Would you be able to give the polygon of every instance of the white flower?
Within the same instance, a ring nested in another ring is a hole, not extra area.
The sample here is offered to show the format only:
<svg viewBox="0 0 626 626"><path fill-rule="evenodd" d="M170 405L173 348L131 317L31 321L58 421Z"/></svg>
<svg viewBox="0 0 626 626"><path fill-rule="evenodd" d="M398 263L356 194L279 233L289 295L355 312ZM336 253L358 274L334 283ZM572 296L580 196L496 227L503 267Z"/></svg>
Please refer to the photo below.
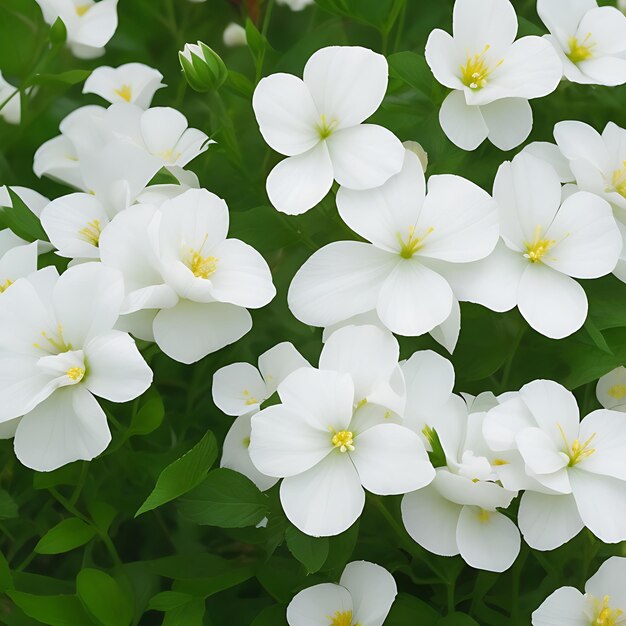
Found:
<svg viewBox="0 0 626 626"><path fill-rule="evenodd" d="M37 270L37 242L23 245L16 245L12 237L6 235L12 232L5 229L0 232L0 296L4 293L20 278L26 277Z"/></svg>
<svg viewBox="0 0 626 626"><path fill-rule="evenodd" d="M551 43L562 61L564 74L567 79L576 83L614 86L626 83L626 16L614 7L608 6L598 7L596 0L537 0L537 12L550 32L545 38Z"/></svg>
<svg viewBox="0 0 626 626"><path fill-rule="evenodd" d="M302 531L312 536L326 536L339 534L351 526L361 514L365 499L364 489L382 495L405 493L427 485L435 475L420 437L412 431L396 423L404 407L404 388L402 375L397 362L399 350L397 342L389 333L375 327L345 327L332 334L322 350L319 369L302 368L289 375L277 388L282 403L265 408L253 416L250 456L257 469L266 475L284 479L280 488L281 503L289 520Z"/></svg>
<svg viewBox="0 0 626 626"><path fill-rule="evenodd" d="M394 333L413 337L428 332L448 319L455 307L454 292L444 276L450 267L484 258L494 249L498 236L496 204L485 191L461 177L450 175L431 176L426 195L424 175L419 159L412 151L406 149L403 170L378 189L363 192L341 188L336 198L340 216L352 229L371 243L344 241L331 243L312 255L298 271L289 288L288 301L291 312L302 321L313 326L329 326L358 314L376 309L381 322Z"/></svg>
<svg viewBox="0 0 626 626"><path fill-rule="evenodd" d="M382 626L397 595L397 587L393 576L381 566L365 561L355 561L346 565L338 584L324 583L307 588L300 592L292 599L287 608L287 621L290 626Z"/></svg>
<svg viewBox="0 0 626 626"><path fill-rule="evenodd" d="M67 29L67 42L72 52L76 57L88 59L98 57L104 54L104 47L113 36L118 26L117 7L118 0L101 0L97 3L92 0L36 0L42 11L44 19L50 26L60 17Z"/></svg>
<svg viewBox="0 0 626 626"><path fill-rule="evenodd" d="M100 66L94 70L84 83L83 93L95 93L110 103L123 102L135 104L144 109L148 108L156 91L165 86L161 81L163 77L159 71L144 64L138 63L128 63L116 67Z"/></svg>
<svg viewBox="0 0 626 626"><path fill-rule="evenodd" d="M509 568L519 552L520 544L519 532L514 523L496 509L508 507L517 492L503 488L500 483L499 468L509 464L509 459L496 459L484 440L481 429L486 413L469 413L465 401L451 393L455 376L450 363L433 352L416 352L402 367L407 387L407 404L404 423L419 432L423 432L434 450L440 446L445 454L444 465L436 468L436 477L430 485L404 496L401 509L404 524L411 537L423 547L436 554L447 556L459 554L472 567L500 572Z"/></svg>
<svg viewBox="0 0 626 626"><path fill-rule="evenodd" d="M596 573L586 582L584 595L574 587L562 587L553 592L532 615L532 626L616 626L626 621L626 592L624 586L626 575L626 557L611 557L602 564Z"/></svg>
<svg viewBox="0 0 626 626"><path fill-rule="evenodd" d="M247 41L245 29L239 24L232 22L225 27L223 34L223 41L226 46L233 47L243 46L247 45Z"/></svg>
<svg viewBox="0 0 626 626"><path fill-rule="evenodd" d="M105 414L93 396L98 396L114 402L126 402L140 396L152 382L152 372L128 335L113 328L118 318L123 296L123 283L121 273L98 264L90 263L68 269L60 278L52 266L15 282L0 298L0 422L20 418L14 441L16 455L23 464L39 471L49 471L79 459L91 460L106 448L111 438Z"/></svg>
<svg viewBox="0 0 626 626"><path fill-rule="evenodd" d="M271 202L280 211L291 214L301 214L319 203L331 188L334 178L340 185L353 189L368 189L379 186L402 168L403 149L399 140L388 130L378 125L363 124L380 106L387 88L388 70L386 59L366 48L334 46L321 49L312 55L305 65L303 79L284 73L274 74L261 80L253 94L253 107L261 133L270 147L287 157L272 170L267 179L267 192Z"/></svg>
<svg viewBox="0 0 626 626"><path fill-rule="evenodd" d="M10 124L19 124L21 116L21 94L15 92L19 89L5 80L1 72L0 73L0 104L7 102L0 111L0 117Z"/></svg>
<svg viewBox="0 0 626 626"><path fill-rule="evenodd" d="M556 339L566 337L580 328L586 319L588 306L586 294L575 278L596 278L610 273L615 267L622 248L622 238L608 203L598 196L582 191L569 196L563 201L559 177L553 168L530 154L522 152L511 161L501 164L494 182L494 198L499 205L502 241L486 260L467 266L458 266L446 274L459 298L479 303L497 311L506 311L517 305L521 313L532 328L544 335Z"/></svg>
<svg viewBox="0 0 626 626"><path fill-rule="evenodd" d="M315 0L277 0L277 4L282 5L288 6L292 11L300 11L309 6L313 4Z"/></svg>
<svg viewBox="0 0 626 626"><path fill-rule="evenodd" d="M251 329L252 321L247 308L259 308L265 305L276 295L269 268L261 255L250 246L237 239L226 239L229 222L228 210L224 201L204 189L191 189L157 207L146 205L136 205L118 214L101 234L99 245L102 261L121 270L125 278L126 296L123 313L120 323L138 337L155 341L168 356L184 363L191 363L238 340Z"/></svg>
<svg viewBox="0 0 626 626"><path fill-rule="evenodd" d="M441 127L450 140L464 150L475 150L487 137L497 148L509 150L521 144L528 136L532 128L532 110L527 100L545 96L555 90L562 75L561 62L549 43L539 37L529 35L514 42L518 27L517 17L510 0L456 0L453 15L453 36L438 28L430 33L426 47L426 59L436 79L443 85L453 90L443 102L439 115Z"/></svg>
<svg viewBox="0 0 626 626"><path fill-rule="evenodd" d="M626 540L626 466L623 461L626 451L626 421L622 413L603 409L592 412L579 423L579 410L573 394L554 381L536 380L522 387L518 396L503 402L488 412L483 431L489 447L496 452L518 450L525 462L527 475L537 482L535 490L527 489L521 500L518 523L527 543L537 550L551 550L567 542L585 526L606 544Z"/></svg>
<svg viewBox="0 0 626 626"><path fill-rule="evenodd" d="M609 409L626 412L626 367L619 366L600 378L596 386L596 395L599 402L604 408Z"/></svg>

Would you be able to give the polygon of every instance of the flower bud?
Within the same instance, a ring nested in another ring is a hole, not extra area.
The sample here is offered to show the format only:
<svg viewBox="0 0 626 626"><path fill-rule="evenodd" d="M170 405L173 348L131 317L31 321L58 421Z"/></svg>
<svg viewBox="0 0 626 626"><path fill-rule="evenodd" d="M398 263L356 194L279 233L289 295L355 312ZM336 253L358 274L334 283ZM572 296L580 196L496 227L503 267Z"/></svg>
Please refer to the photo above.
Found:
<svg viewBox="0 0 626 626"><path fill-rule="evenodd" d="M217 90L225 81L228 75L228 71L220 56L202 42L195 44L186 44L183 51L179 51L179 58L183 72L188 83L194 91L203 92L207 92L213 90Z"/></svg>
<svg viewBox="0 0 626 626"><path fill-rule="evenodd" d="M225 45L229 47L244 46L247 44L246 33L244 28L237 23L231 22L226 27L223 33L223 41Z"/></svg>

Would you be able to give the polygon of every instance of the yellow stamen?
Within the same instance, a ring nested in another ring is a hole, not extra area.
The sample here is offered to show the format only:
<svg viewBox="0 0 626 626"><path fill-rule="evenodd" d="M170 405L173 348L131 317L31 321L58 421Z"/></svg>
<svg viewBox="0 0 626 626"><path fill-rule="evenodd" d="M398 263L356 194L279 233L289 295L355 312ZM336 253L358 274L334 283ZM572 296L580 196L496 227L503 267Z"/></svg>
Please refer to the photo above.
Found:
<svg viewBox="0 0 626 626"><path fill-rule="evenodd" d="M10 280L12 279L7 279L4 283L0 284L0 293L2 293L8 289L13 283L14 281Z"/></svg>
<svg viewBox="0 0 626 626"><path fill-rule="evenodd" d="M250 445L251 441L250 437L246 437L243 439L243 443L246 448L248 448Z"/></svg>
<svg viewBox="0 0 626 626"><path fill-rule="evenodd" d="M348 451L354 451L355 449L353 442L353 434L351 431L347 431L343 430L338 432L335 432L331 429L333 433L331 440L332 445L336 448L339 448L340 452L344 453Z"/></svg>
<svg viewBox="0 0 626 626"><path fill-rule="evenodd" d="M323 113L320 117L320 120L316 126L317 131L321 140L323 140L328 138L333 132L337 126L339 122L336 118L329 121L327 121L326 117Z"/></svg>
<svg viewBox="0 0 626 626"><path fill-rule="evenodd" d="M623 163L622 168L614 171L612 175L612 189L622 196L622 197L626 198L626 159Z"/></svg>
<svg viewBox="0 0 626 626"><path fill-rule="evenodd" d="M75 11L78 16L83 16L91 7L91 5L87 4L83 4L85 5L79 5L75 7Z"/></svg>
<svg viewBox="0 0 626 626"><path fill-rule="evenodd" d="M424 234L420 236L415 234L415 227L411 225L408 229L408 239L405 241L401 233L397 233L397 237L400 244L401 245L400 256L406 259L410 259L416 252L423 248L424 242L428 235L434 231L433 227L428 228Z"/></svg>
<svg viewBox="0 0 626 626"><path fill-rule="evenodd" d="M203 250L209 235L205 234L203 241L199 248L200 249L190 249L186 264L192 272L197 278L208 279L217 270L218 258L211 256L203 256Z"/></svg>
<svg viewBox="0 0 626 626"><path fill-rule="evenodd" d="M550 240L542 238L542 234L543 230L541 225L537 225L535 232L533 241L526 243L526 252L523 256L533 263L541 262L545 254L556 244L556 240Z"/></svg>
<svg viewBox="0 0 626 626"><path fill-rule="evenodd" d="M114 90L116 94L126 101L130 103L132 96L132 91L130 85L124 84L118 89Z"/></svg>
<svg viewBox="0 0 626 626"><path fill-rule="evenodd" d="M491 516L491 512L487 510L481 508L478 513L478 518L480 522L484 523L488 522Z"/></svg>
<svg viewBox="0 0 626 626"><path fill-rule="evenodd" d="M95 247L99 247L99 241L101 233L101 225L100 220L96 219L90 222L83 228L77 233L86 241Z"/></svg>
<svg viewBox="0 0 626 626"><path fill-rule="evenodd" d="M606 595L603 599L602 604L597 603L596 610L596 616L591 626L615 626L619 618L623 613L622 609L610 609L609 604L610 596Z"/></svg>
<svg viewBox="0 0 626 626"><path fill-rule="evenodd" d="M360 623L352 623L352 611L337 611L331 616L326 617L330 622L329 626L360 626Z"/></svg>
<svg viewBox="0 0 626 626"><path fill-rule="evenodd" d="M486 55L490 47L488 43L480 53L471 55L468 52L466 64L460 66L461 78L463 84L474 90L482 89L488 82L488 76L504 62L503 58L492 67L489 66Z"/></svg>
<svg viewBox="0 0 626 626"><path fill-rule="evenodd" d="M574 35L568 39L569 52L565 54L572 62L576 64L582 61L587 60L593 56L592 49L596 45L595 42L590 41L591 33L588 33L581 43Z"/></svg>
<svg viewBox="0 0 626 626"><path fill-rule="evenodd" d="M501 459L497 458L496 460L495 458L492 464L492 465L496 466L500 466L507 465L508 463L508 461Z"/></svg>
<svg viewBox="0 0 626 626"><path fill-rule="evenodd" d="M50 354L58 354L73 350L71 343L66 343L63 337L63 328L61 324L58 324L56 336L51 336L45 331L41 331L41 335L45 341L50 345L48 346L43 346L38 343L33 343L33 347L34 347Z"/></svg>
<svg viewBox="0 0 626 626"><path fill-rule="evenodd" d="M258 403L258 399L251 395L248 389L243 389L243 394L246 399L245 400L245 404L248 405L253 405Z"/></svg>
<svg viewBox="0 0 626 626"><path fill-rule="evenodd" d="M83 378L85 373L85 369L78 367L73 367L68 370L66 374L71 380L75 382L79 382Z"/></svg>
<svg viewBox="0 0 626 626"><path fill-rule="evenodd" d="M621 384L617 384L608 389L608 394L615 399L622 399L626 394L626 385Z"/></svg>
<svg viewBox="0 0 626 626"><path fill-rule="evenodd" d="M565 452L570 458L569 467L572 467L593 454L597 450L594 448L589 447L596 436L594 432L586 441L581 443L578 438L573 441L571 445L568 442L563 428L559 423L557 425L566 449Z"/></svg>

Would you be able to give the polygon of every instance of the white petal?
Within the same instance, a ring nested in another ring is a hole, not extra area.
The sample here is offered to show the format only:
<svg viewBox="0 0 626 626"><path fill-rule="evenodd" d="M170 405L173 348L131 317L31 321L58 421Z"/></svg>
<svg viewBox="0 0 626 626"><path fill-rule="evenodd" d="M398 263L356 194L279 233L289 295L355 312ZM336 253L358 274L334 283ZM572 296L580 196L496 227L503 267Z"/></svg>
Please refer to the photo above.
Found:
<svg viewBox="0 0 626 626"><path fill-rule="evenodd" d="M310 91L319 113L324 115L329 123L335 121L339 128L345 128L359 124L369 117L378 109L386 93L388 78L388 67L385 57L366 48L354 46L330 46L319 50L312 55L305 65L303 79Z"/></svg>
<svg viewBox="0 0 626 626"><path fill-rule="evenodd" d="M540 17L550 32L564 41L569 37L574 35L582 18L588 10L598 6L596 0L537 0L537 11Z"/></svg>
<svg viewBox="0 0 626 626"><path fill-rule="evenodd" d="M580 460L576 467L582 470L626 480L626 465L623 458L626 453L626 420L624 414L620 412L601 409L589 414L582 420L578 437L580 444L589 441L589 449L595 450L592 454Z"/></svg>
<svg viewBox="0 0 626 626"><path fill-rule="evenodd" d="M345 241L331 243L314 253L297 272L290 285L288 295L289 308L295 317L306 324L325 327L376 308L381 287L384 281L398 261L397 256L378 249L373 245L360 242Z"/></svg>
<svg viewBox="0 0 626 626"><path fill-rule="evenodd" d="M325 142L321 142L313 148L299 155L286 158L273 168L268 177L266 183L267 194L272 204L277 210L290 215L299 215L312 208L322 200L331 188L334 176L332 162Z"/></svg>
<svg viewBox="0 0 626 626"><path fill-rule="evenodd" d="M351 612L353 608L352 598L350 592L342 586L330 583L322 583L308 588L301 591L292 599L287 608L287 619L289 626L318 626L322 624L326 624L335 613Z"/></svg>
<svg viewBox="0 0 626 626"><path fill-rule="evenodd" d="M579 69L596 84L611 86L623 85L626 81L626 59L609 56L592 59L584 61L579 64Z"/></svg>
<svg viewBox="0 0 626 626"><path fill-rule="evenodd" d="M396 424L382 424L372 427L357 435L354 440L355 451L349 453L358 473L362 484L367 490L380 495L388 495L406 493L424 487L434 479L435 472L429 460L420 437L411 430Z"/></svg>
<svg viewBox="0 0 626 626"><path fill-rule="evenodd" d="M626 394L626 367L619 366L599 379L596 388L596 395L599 402L604 408L609 409L621 410L625 402Z"/></svg>
<svg viewBox="0 0 626 626"><path fill-rule="evenodd" d="M532 129L533 121L532 109L527 99L521 98L504 98L481 106L481 112L488 129L488 140L501 150L510 150L518 146L527 139Z"/></svg>
<svg viewBox="0 0 626 626"><path fill-rule="evenodd" d="M69 138L60 135L42 143L34 154L33 171L39 177L45 175L53 179L77 189L86 190L80 166L77 157L75 148Z"/></svg>
<svg viewBox="0 0 626 626"><path fill-rule="evenodd" d="M188 364L195 362L207 355L235 342L248 332L252 326L251 316L246 309L234 305L216 302L207 304L181 300L174 308L160 310L155 319L153 328L155 341L166 354L175 360Z"/></svg>
<svg viewBox="0 0 626 626"><path fill-rule="evenodd" d="M294 476L306 471L318 464L333 450L331 439L332 434L314 426L294 409L281 405L273 405L254 415L251 421L252 426L249 450L250 457L256 468L264 474L277 477Z"/></svg>
<svg viewBox="0 0 626 626"><path fill-rule="evenodd" d="M490 448L495 451L504 451L516 449L515 436L523 429L535 426L536 421L523 400L517 396L500 403L488 411L483 424L483 434Z"/></svg>
<svg viewBox="0 0 626 626"><path fill-rule="evenodd" d="M585 586L585 592L591 594L598 598L603 598L608 595L610 599L610 606L614 608L618 608L626 607L626 595L623 584L625 573L626 560L624 557L614 556L604 561L596 573L587 582Z"/></svg>
<svg viewBox="0 0 626 626"><path fill-rule="evenodd" d="M442 104L439 113L439 119L441 127L448 139L463 150L471 151L476 149L488 136L489 131L481 112L479 106L471 106L466 103L464 92L455 90L448 95Z"/></svg>
<svg viewBox="0 0 626 626"><path fill-rule="evenodd" d="M434 29L429 35L426 45L425 52L425 58L433 74L437 81L446 87L453 89L462 90L464 86L459 76L459 68L464 65L466 60L459 52L459 47L452 36L448 33L440 29Z"/></svg>
<svg viewBox="0 0 626 626"><path fill-rule="evenodd" d="M105 415L95 399L85 387L79 385L57 390L52 396L22 418L17 428L14 444L16 456L26 466L39 471L51 471L76 460L91 460L105 450L111 440L111 436Z"/></svg>
<svg viewBox="0 0 626 626"><path fill-rule="evenodd" d="M128 334L116 330L112 330L91 340L84 348L86 360L88 364L88 371L84 381L86 386L94 395L116 402L126 402L138 397L149 388L153 378L152 371L137 348L136 344Z"/></svg>
<svg viewBox="0 0 626 626"><path fill-rule="evenodd" d="M397 594L397 586L393 577L386 569L376 564L364 561L355 561L346 565L340 580L340 585L348 589L351 595L353 603L353 620L365 626L382 626L388 614Z"/></svg>
<svg viewBox="0 0 626 626"><path fill-rule="evenodd" d="M539 428L526 428L516 435L516 441L520 452L525 462L527 467L541 483L544 474L554 474L567 467L569 462L568 456L557 448L549 435Z"/></svg>
<svg viewBox="0 0 626 626"><path fill-rule="evenodd" d="M587 315L588 305L586 295L583 289L575 280L540 263L528 265L520 282L518 293L518 306L521 314L532 327L545 336L555 339L560 339L570 335L582 327Z"/></svg>
<svg viewBox="0 0 626 626"><path fill-rule="evenodd" d="M320 140L320 135L315 126L320 123L319 115L307 86L301 79L289 74L278 73L261 79L254 92L252 103L256 118L262 135L268 145L281 154L291 156L303 153L314 147Z"/></svg>
<svg viewBox="0 0 626 626"><path fill-rule="evenodd" d="M453 556L459 553L456 541L456 530L460 514L463 507L442 497L434 487L428 486L420 490L408 494L403 497L401 506L403 523L410 536L420 545L429 551L442 556Z"/></svg>
<svg viewBox="0 0 626 626"><path fill-rule="evenodd" d="M38 245L37 242L24 245L18 245L10 249L0 256L0 285L6 285L7 281L14 282L19 278L27 277L37 270Z"/></svg>
<svg viewBox="0 0 626 626"><path fill-rule="evenodd" d="M585 13L579 24L577 35L585 36L590 32L596 45L593 54L619 56L626 51L626 17L620 10L613 6L606 6L602 7L594 7Z"/></svg>
<svg viewBox="0 0 626 626"><path fill-rule="evenodd" d="M588 626L589 619L586 613L587 601L585 597L579 590L572 587L561 587L551 594L532 615L532 626Z"/></svg>
<svg viewBox="0 0 626 626"><path fill-rule="evenodd" d="M493 48L499 52L509 46L515 38L517 31L517 16L511 3L507 0L457 0L454 5L453 20L453 31L454 37L459 43L459 47L471 54L480 53L486 43L490 43Z"/></svg>
<svg viewBox="0 0 626 626"><path fill-rule="evenodd" d="M496 483L468 478L451 472L445 468L438 468L433 485L443 497L457 504L475 506L492 512L497 508L507 508L516 494L506 490Z"/></svg>
<svg viewBox="0 0 626 626"><path fill-rule="evenodd" d="M356 470L347 455L335 450L322 461L304 473L284 479L281 485L280 492L281 503L288 519L303 532L312 536L330 536L339 534L349 528L358 518L363 510L365 495Z"/></svg>
<svg viewBox="0 0 626 626"><path fill-rule="evenodd" d="M570 494L565 495L545 494L526 490L522 497L518 515L518 523L525 540L531 548L543 551L555 549L568 542L580 532L584 526L579 514L574 497Z"/></svg>
<svg viewBox="0 0 626 626"><path fill-rule="evenodd" d="M461 324L459 303L455 296L453 302L452 311L446 320L429 332L431 337L441 345L451 354L454 352L459 337Z"/></svg>
<svg viewBox="0 0 626 626"><path fill-rule="evenodd" d="M377 308L378 315L385 326L395 333L406 336L417 336L428 332L441 323L449 316L452 308L453 296L450 286L443 277L420 263L417 258L404 260L397 264L384 282L380 291Z"/></svg>
<svg viewBox="0 0 626 626"><path fill-rule="evenodd" d="M374 188L380 186L392 176L401 170L404 159L405 149L397 137L387 129L377 125L369 124L364 124L358 126L337 130L326 141L332 164L335 179L340 185L353 189L361 190Z"/></svg>
<svg viewBox="0 0 626 626"><path fill-rule="evenodd" d="M212 385L212 397L216 406L227 415L238 416L258 409L260 405L269 395L265 383L257 369L248 363L241 362L232 364L221 368L214 373Z"/></svg>
<svg viewBox="0 0 626 626"><path fill-rule="evenodd" d="M606 146L600 134L592 127L585 123L578 121L561 121L554 126L554 136L559 148L565 157L571 161L583 159L591 163L599 170L603 172L610 168L610 157Z"/></svg>
<svg viewBox="0 0 626 626"><path fill-rule="evenodd" d="M512 521L504 515L498 512L486 512L475 507L465 506L461 512L457 528L457 542L461 556L471 567L496 572L503 572L511 566L519 553L520 547L520 538L518 529Z"/></svg>
<svg viewBox="0 0 626 626"><path fill-rule="evenodd" d="M310 367L309 363L290 342L282 342L260 355L258 360L259 370L267 387L268 395L274 394L279 384L290 374L294 371L303 367Z"/></svg>
<svg viewBox="0 0 626 626"><path fill-rule="evenodd" d="M183 114L176 110L170 107L154 107L142 113L140 120L141 134L143 139L149 152L155 155L164 155L173 150L188 126L187 120Z"/></svg>
<svg viewBox="0 0 626 626"><path fill-rule="evenodd" d="M523 151L527 152L536 157L548 163L554 168L558 175L561 183L573 182L574 178L570 168L568 160L562 153L558 146L549 142L537 141L531 143L524 147Z"/></svg>

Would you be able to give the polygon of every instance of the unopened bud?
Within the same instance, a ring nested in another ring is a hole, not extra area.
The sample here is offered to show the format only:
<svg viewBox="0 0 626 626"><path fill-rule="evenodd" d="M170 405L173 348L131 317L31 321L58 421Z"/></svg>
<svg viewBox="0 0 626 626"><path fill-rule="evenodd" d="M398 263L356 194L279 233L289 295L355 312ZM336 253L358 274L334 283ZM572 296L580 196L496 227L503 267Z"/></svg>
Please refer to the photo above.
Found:
<svg viewBox="0 0 626 626"><path fill-rule="evenodd" d="M226 27L223 33L223 41L226 46L231 47L243 46L247 45L246 33L244 27L231 21Z"/></svg>
<svg viewBox="0 0 626 626"><path fill-rule="evenodd" d="M183 72L188 83L194 91L203 92L207 92L213 90L217 90L225 81L228 75L228 70L219 55L203 43L199 41L197 44L186 44L183 50L179 52L179 58Z"/></svg>

